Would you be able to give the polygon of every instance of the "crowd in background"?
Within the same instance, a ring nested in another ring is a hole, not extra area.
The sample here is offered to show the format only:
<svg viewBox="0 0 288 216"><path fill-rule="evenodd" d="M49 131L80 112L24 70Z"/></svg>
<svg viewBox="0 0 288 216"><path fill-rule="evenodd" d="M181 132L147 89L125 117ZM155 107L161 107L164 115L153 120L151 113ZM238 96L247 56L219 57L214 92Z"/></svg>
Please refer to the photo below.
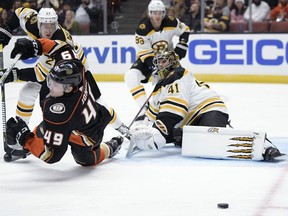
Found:
<svg viewBox="0 0 288 216"><path fill-rule="evenodd" d="M102 0L49 0L50 7L53 7L59 16L59 23L67 29L70 33L75 34L99 33L103 32L103 9ZM205 0L204 17L204 32L227 32L233 23L247 24L247 22L250 18L249 0ZM178 18L189 26L192 32L197 32L201 31L201 0L162 0L166 7L167 14ZM252 0L252 22L259 22L266 21L273 22L286 21L288 18L288 0ZM1 0L0 7L0 25L5 24L15 9L22 6L32 8L38 11L46 2L46 0ZM122 2L130 0L107 0L107 22L109 26L117 16L121 16ZM21 28L14 33L17 34L22 34ZM144 10L143 17L148 13ZM239 29L239 33L245 29Z"/></svg>
<svg viewBox="0 0 288 216"><path fill-rule="evenodd" d="M103 33L103 9L102 0L49 0L49 7L53 7L57 13L59 18L58 20L60 24L64 27L72 34ZM13 14L14 10L20 7L25 7L32 8L38 11L43 7L46 7L46 0L17 0L13 1L9 0L1 0L0 5L0 25L4 25L12 14ZM121 2L126 0L107 0L107 22L109 26L116 16L120 14L121 10ZM15 33L17 34L21 34L21 30Z"/></svg>
<svg viewBox="0 0 288 216"><path fill-rule="evenodd" d="M247 24L250 18L249 0L205 0L206 4L204 10L204 32L228 32L231 23L239 24ZM269 22L273 21L287 21L288 17L288 0L252 0L252 5L251 3L252 11L251 18L252 22L261 22L265 21ZM201 0L172 0L167 2L167 10L169 15L172 15L178 18L189 26L192 32L201 31ZM239 29L239 32L244 31L244 29Z"/></svg>

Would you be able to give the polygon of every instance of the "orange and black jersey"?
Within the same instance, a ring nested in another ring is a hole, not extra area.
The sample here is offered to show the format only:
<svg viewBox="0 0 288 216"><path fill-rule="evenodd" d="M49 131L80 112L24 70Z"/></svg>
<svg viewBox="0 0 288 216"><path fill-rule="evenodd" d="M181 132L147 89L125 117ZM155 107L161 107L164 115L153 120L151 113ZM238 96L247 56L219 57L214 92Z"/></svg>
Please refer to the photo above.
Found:
<svg viewBox="0 0 288 216"><path fill-rule="evenodd" d="M59 161L67 151L68 145L75 146L79 146L92 149L99 148L105 128L111 120L111 116L108 110L103 106L96 102L97 94L95 96L93 89L96 84L91 73L87 72L86 73L82 72L84 77L83 84L78 91L71 94L67 94L61 97L54 98L52 97L48 97L42 102L43 122L34 129L35 136L26 142L25 146L32 154L48 163L54 163ZM91 155L87 154L87 156L95 159L94 164L96 164L98 159L91 150Z"/></svg>
<svg viewBox="0 0 288 216"><path fill-rule="evenodd" d="M101 141L102 141L104 129L112 119L112 117L106 107L96 102L102 95L90 71L84 71L83 69L82 74L83 80L73 93L67 94L61 97L55 98L49 96L49 90L45 82L43 84L40 91L40 103L43 114L43 122L34 129L35 136L26 142L25 146L32 154L48 163L54 163L60 160L66 152L68 145L92 149L98 149ZM37 41L41 43L43 53L53 57L56 62L64 60L77 58L71 46L62 41L54 41L47 39L40 39ZM100 158L94 155L96 151L89 151L85 153L89 157L90 164L96 164Z"/></svg>

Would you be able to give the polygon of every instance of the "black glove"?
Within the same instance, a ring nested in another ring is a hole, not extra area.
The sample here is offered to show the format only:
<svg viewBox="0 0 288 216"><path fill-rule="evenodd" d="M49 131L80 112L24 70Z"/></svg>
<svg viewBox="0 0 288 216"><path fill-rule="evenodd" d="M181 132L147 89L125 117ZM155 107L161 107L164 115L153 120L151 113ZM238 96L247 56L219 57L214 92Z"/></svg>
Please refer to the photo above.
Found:
<svg viewBox="0 0 288 216"><path fill-rule="evenodd" d="M17 81L19 77L19 71L20 71L19 69L15 67L15 69L14 67L8 76L7 76L4 83L7 83ZM0 79L6 71L8 69L2 69L4 70L0 70Z"/></svg>
<svg viewBox="0 0 288 216"><path fill-rule="evenodd" d="M22 146L24 147L25 141L29 138L35 137L34 136L34 135L30 130L27 125L21 118L17 116L16 119L16 120L12 117L7 121L6 125L7 143L10 145L15 145L16 141L17 142Z"/></svg>
<svg viewBox="0 0 288 216"><path fill-rule="evenodd" d="M0 27L0 43L4 44L3 45L4 48L9 42L12 36L12 32L9 27L10 26L4 25Z"/></svg>
<svg viewBox="0 0 288 216"><path fill-rule="evenodd" d="M22 53L21 59L27 59L33 57L35 57L42 54L42 46L39 40L31 40L24 38L19 38L15 43L15 45L11 53L11 58L15 58L16 55L20 53Z"/></svg>
<svg viewBox="0 0 288 216"><path fill-rule="evenodd" d="M182 42L179 42L176 46L174 50L175 52L179 57L181 59L185 57L188 49L188 46L186 42L184 41L180 41Z"/></svg>
<svg viewBox="0 0 288 216"><path fill-rule="evenodd" d="M111 158L115 156L119 151L121 148L121 146L124 140L123 137L119 136L117 137L113 137L110 141L104 142L109 148L110 149L110 153L109 158Z"/></svg>

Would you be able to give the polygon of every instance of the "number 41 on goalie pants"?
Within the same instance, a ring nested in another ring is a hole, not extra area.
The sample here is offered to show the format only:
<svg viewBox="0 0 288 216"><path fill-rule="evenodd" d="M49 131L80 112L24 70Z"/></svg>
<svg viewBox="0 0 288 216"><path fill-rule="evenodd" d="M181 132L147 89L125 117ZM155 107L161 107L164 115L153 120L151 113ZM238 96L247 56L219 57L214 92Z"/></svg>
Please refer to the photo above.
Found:
<svg viewBox="0 0 288 216"><path fill-rule="evenodd" d="M197 126L183 126L182 156L189 156L205 158L224 159L234 159L259 161L264 160L263 156L266 149L271 148L277 151L276 157L284 155L279 152L279 151L274 145L266 142L266 132L259 132L243 130L238 130L230 128L211 127Z"/></svg>

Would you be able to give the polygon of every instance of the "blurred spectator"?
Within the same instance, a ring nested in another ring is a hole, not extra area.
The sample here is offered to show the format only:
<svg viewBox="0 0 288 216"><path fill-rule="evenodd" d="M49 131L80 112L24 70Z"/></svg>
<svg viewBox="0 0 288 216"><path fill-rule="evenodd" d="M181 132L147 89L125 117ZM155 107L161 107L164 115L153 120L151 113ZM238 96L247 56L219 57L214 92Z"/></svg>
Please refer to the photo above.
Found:
<svg viewBox="0 0 288 216"><path fill-rule="evenodd" d="M70 10L67 10L65 14L65 19L63 25L63 27L67 29L71 34L80 34L81 32L80 26L78 22L75 19L75 15L74 11Z"/></svg>
<svg viewBox="0 0 288 216"><path fill-rule="evenodd" d="M275 8L278 4L278 1L276 0L263 0L269 5L270 9L271 9ZM248 5L247 3L246 5Z"/></svg>
<svg viewBox="0 0 288 216"><path fill-rule="evenodd" d="M12 11L13 9L13 14L14 12L17 8L22 7L22 1L20 0L16 0L15 2L14 0Z"/></svg>
<svg viewBox="0 0 288 216"><path fill-rule="evenodd" d="M25 1L29 3L29 8L31 8L37 11L38 11L42 8L38 6L38 1L36 0L27 0Z"/></svg>
<svg viewBox="0 0 288 216"><path fill-rule="evenodd" d="M72 10L71 6L68 2L64 2L61 6L61 7L58 13L58 21L60 25L63 25L65 18L67 9L68 10Z"/></svg>
<svg viewBox="0 0 288 216"><path fill-rule="evenodd" d="M17 8L24 6L22 5L22 1L20 0L16 0L15 2L14 0L13 7L11 10L12 15L13 14ZM16 35L26 35L25 31L20 27L22 26L20 26L14 30L13 29L13 33L11 34Z"/></svg>
<svg viewBox="0 0 288 216"><path fill-rule="evenodd" d="M244 17L244 13L246 9L246 6L244 0L235 0L235 8L231 11L230 18L230 22L245 22Z"/></svg>
<svg viewBox="0 0 288 216"><path fill-rule="evenodd" d="M166 14L167 12L167 16L175 16L175 8L172 6L168 8ZM147 13L146 12L146 14L147 14Z"/></svg>
<svg viewBox="0 0 288 216"><path fill-rule="evenodd" d="M185 14L187 10L187 8L185 4L184 0L177 0L173 6L175 10L175 17L179 19L181 19Z"/></svg>
<svg viewBox="0 0 288 216"><path fill-rule="evenodd" d="M162 0L162 1L165 6L166 10L171 6L171 0Z"/></svg>
<svg viewBox="0 0 288 216"><path fill-rule="evenodd" d="M229 8L230 12L234 9L235 9L236 5L235 7L235 1L233 0L227 0L227 7Z"/></svg>
<svg viewBox="0 0 288 216"><path fill-rule="evenodd" d="M111 14L116 15L117 15L117 16L121 14L121 0L109 0L108 8L110 9L111 13Z"/></svg>
<svg viewBox="0 0 288 216"><path fill-rule="evenodd" d="M230 16L230 12L229 8L225 5L225 0L215 0L215 4L213 8L212 9L211 13L204 17L204 31L207 32L227 32L229 28Z"/></svg>
<svg viewBox="0 0 288 216"><path fill-rule="evenodd" d="M58 11L60 5L59 0L49 0L49 6L54 8L55 11ZM40 8L45 7L46 7L46 0L38 0L38 5Z"/></svg>
<svg viewBox="0 0 288 216"><path fill-rule="evenodd" d="M270 12L270 8L268 4L264 1L260 0L253 0L253 2L251 5L252 10L252 14L251 17L252 21L256 22L265 21L265 20L269 19ZM248 21L250 17L250 9L249 5L244 14L244 19Z"/></svg>
<svg viewBox="0 0 288 216"><path fill-rule="evenodd" d="M1 0L0 3L0 8L3 8L8 10L12 9L13 3L13 1L11 0Z"/></svg>
<svg viewBox="0 0 288 216"><path fill-rule="evenodd" d="M279 0L279 2L278 6L271 10L270 15L270 19L273 21L283 21L288 19L288 3L287 5L288 0Z"/></svg>
<svg viewBox="0 0 288 216"><path fill-rule="evenodd" d="M189 13L183 16L184 17L180 20L183 22L188 26L189 26L191 32L196 32L201 30L201 15L200 4L198 3L192 3L189 10Z"/></svg>
<svg viewBox="0 0 288 216"><path fill-rule="evenodd" d="M6 24L7 24L7 22L9 18L11 15L8 11L7 9L0 8L0 26L2 26Z"/></svg>
<svg viewBox="0 0 288 216"><path fill-rule="evenodd" d="M80 5L76 11L75 18L76 21L81 25L87 25L87 23L90 27L90 31L91 33L95 33L102 32L103 30L103 21L101 15L103 15L103 12L96 8L91 5L90 4L90 0L82 0L82 4Z"/></svg>

